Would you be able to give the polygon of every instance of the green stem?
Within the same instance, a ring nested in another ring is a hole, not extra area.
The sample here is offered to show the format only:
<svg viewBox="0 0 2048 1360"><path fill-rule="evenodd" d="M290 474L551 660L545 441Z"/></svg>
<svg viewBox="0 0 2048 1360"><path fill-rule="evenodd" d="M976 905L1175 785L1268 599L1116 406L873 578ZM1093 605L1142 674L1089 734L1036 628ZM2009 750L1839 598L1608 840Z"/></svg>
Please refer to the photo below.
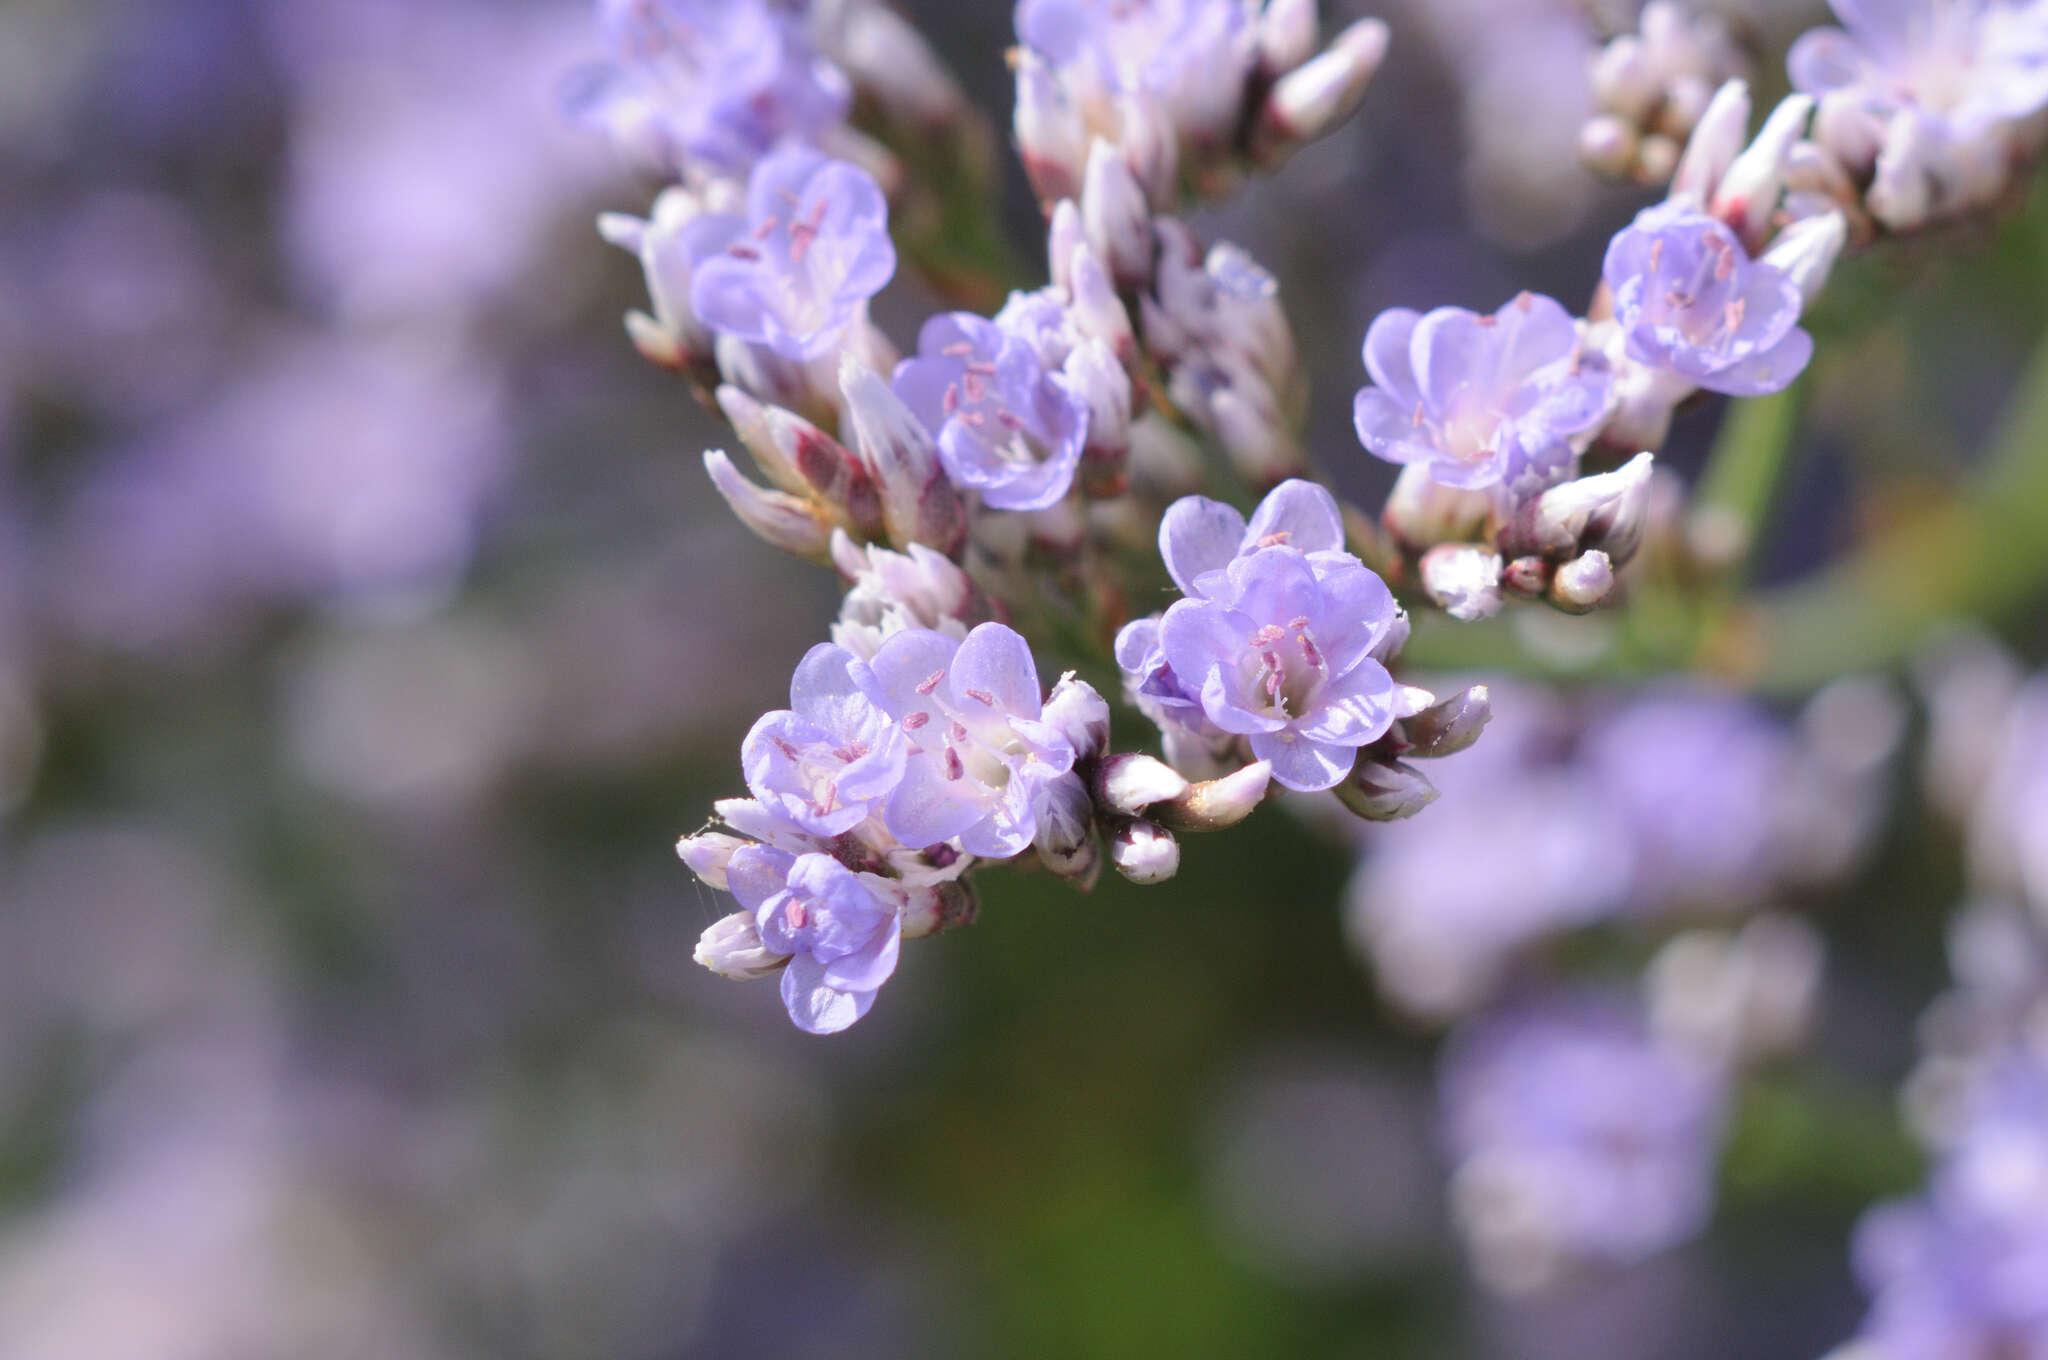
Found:
<svg viewBox="0 0 2048 1360"><path fill-rule="evenodd" d="M1753 563L1754 547L1760 540L1781 486L1805 403L1806 383L1800 382L1780 393L1733 403L1726 417L1694 501L1695 513L1727 515L1741 531L1747 563Z"/></svg>
<svg viewBox="0 0 2048 1360"><path fill-rule="evenodd" d="M1761 688L1788 693L1810 689L1848 672L1892 666L1919 650L1942 626L1960 617L1996 620L2037 597L2048 578L2048 340L2037 347L1982 470L1966 496L1872 542L1850 558L1814 578L1758 597L1733 624L1751 636L1760 659L1756 680Z"/></svg>

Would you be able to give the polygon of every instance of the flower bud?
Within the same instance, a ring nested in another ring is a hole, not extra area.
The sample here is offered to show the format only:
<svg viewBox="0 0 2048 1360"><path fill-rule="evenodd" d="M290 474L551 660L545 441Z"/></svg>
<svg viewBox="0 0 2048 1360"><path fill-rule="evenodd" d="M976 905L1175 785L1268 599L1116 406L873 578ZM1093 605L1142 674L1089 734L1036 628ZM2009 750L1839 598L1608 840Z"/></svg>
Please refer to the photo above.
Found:
<svg viewBox="0 0 2048 1360"><path fill-rule="evenodd" d="M1094 787L1098 801L1109 811L1135 815L1154 804L1181 798L1190 790L1189 781L1170 766L1154 757L1138 753L1124 753L1110 757L1102 763L1096 774Z"/></svg>
<svg viewBox="0 0 2048 1360"><path fill-rule="evenodd" d="M753 345L732 335L719 335L713 345L713 360L720 380L739 389L767 405L799 411L820 419L830 419L833 407L828 395L820 391L811 368L788 359L765 346Z"/></svg>
<svg viewBox="0 0 2048 1360"><path fill-rule="evenodd" d="M1902 109L1893 116L1877 159L1875 176L1866 197L1871 214L1890 231L1907 232L1923 224L1935 210L1936 169L1939 150L1937 135L1929 122L1910 109Z"/></svg>
<svg viewBox="0 0 2048 1360"><path fill-rule="evenodd" d="M743 524L772 545L799 556L821 561L826 560L832 524L810 501L760 487L741 474L722 450L711 450L704 454L704 463L714 485Z"/></svg>
<svg viewBox="0 0 2048 1360"><path fill-rule="evenodd" d="M1085 890L1092 886L1100 869L1100 851L1094 827L1094 807L1081 776L1068 772L1047 785L1040 807L1034 842L1040 861L1056 874L1079 884Z"/></svg>
<svg viewBox="0 0 2048 1360"><path fill-rule="evenodd" d="M1611 596L1616 586L1616 577L1608 553L1592 550L1558 568L1553 575L1547 597L1555 606L1569 613L1586 613L1596 608Z"/></svg>
<svg viewBox="0 0 2048 1360"><path fill-rule="evenodd" d="M1711 199L1745 144L1752 108L1747 82L1737 79L1727 81L1717 90L1692 131L1671 183L1670 197L1705 206Z"/></svg>
<svg viewBox="0 0 2048 1360"><path fill-rule="evenodd" d="M719 387L716 400L764 474L781 489L809 500L856 528L865 538L881 532L879 495L865 467L844 447L812 423L785 409L763 405L730 384Z"/></svg>
<svg viewBox="0 0 2048 1360"><path fill-rule="evenodd" d="M1486 492L1447 487L1436 481L1425 465L1415 464L1403 468L1388 496L1382 515L1382 525L1404 550L1419 555L1438 544L1465 542L1477 537L1492 508Z"/></svg>
<svg viewBox="0 0 2048 1360"><path fill-rule="evenodd" d="M1152 822L1143 820L1133 820L1121 824L1113 834L1110 854L1117 870L1127 879L1142 886L1168 881L1177 874L1180 861L1180 848L1172 833Z"/></svg>
<svg viewBox="0 0 2048 1360"><path fill-rule="evenodd" d="M1074 322L1081 335L1102 341L1121 363L1128 363L1136 353L1136 338L1129 313L1119 296L1108 272L1085 241L1076 244L1067 259Z"/></svg>
<svg viewBox="0 0 2048 1360"><path fill-rule="evenodd" d="M1047 697L1042 712L1042 721L1058 730L1073 745L1076 761L1093 758L1103 750L1108 741L1111 716L1109 704L1090 684L1071 671L1064 674Z"/></svg>
<svg viewBox="0 0 2048 1360"><path fill-rule="evenodd" d="M838 21L820 43L831 58L888 119L896 123L943 127L971 115L963 92L944 62L934 52L917 28L887 4L857 3L834 6L830 14Z"/></svg>
<svg viewBox="0 0 2048 1360"><path fill-rule="evenodd" d="M1505 563L1500 555L1478 544L1450 543L1434 547L1422 556L1418 569L1424 591L1430 599L1454 618L1469 622L1491 617L1503 607L1502 583Z"/></svg>
<svg viewBox="0 0 2048 1360"><path fill-rule="evenodd" d="M1491 719L1490 689L1477 684L1404 720L1401 725L1402 734L1409 745L1408 755L1417 758L1441 758L1463 751L1475 743Z"/></svg>
<svg viewBox="0 0 2048 1360"><path fill-rule="evenodd" d="M1122 155L1151 208L1161 212L1172 210L1178 200L1178 171L1179 137L1170 112L1154 95L1127 95L1119 107L1119 141Z"/></svg>
<svg viewBox="0 0 2048 1360"><path fill-rule="evenodd" d="M1602 107L1630 124L1640 125L1649 117L1663 93L1660 83L1652 70L1642 38L1634 33L1625 33L1611 40L1594 58L1590 73L1591 89Z"/></svg>
<svg viewBox="0 0 2048 1360"><path fill-rule="evenodd" d="M1613 472L1581 478L1547 490L1520 510L1501 537L1503 552L1565 558L1598 548L1614 562L1625 563L1639 550L1647 521L1654 456L1644 451Z"/></svg>
<svg viewBox="0 0 2048 1360"><path fill-rule="evenodd" d="M1797 94L1786 97L1769 115L1757 137L1739 154L1713 191L1710 210L1734 230L1753 254L1766 241L1783 185L1789 154L1802 136L1815 108L1812 97Z"/></svg>
<svg viewBox="0 0 2048 1360"><path fill-rule="evenodd" d="M871 471L879 491L882 518L892 541L902 548L919 541L951 557L966 542L967 511L941 465L932 435L875 372L850 360L841 366L840 383L856 445Z"/></svg>
<svg viewBox="0 0 2048 1360"><path fill-rule="evenodd" d="M676 846L677 854L696 877L707 886L718 891L727 891L727 868L734 853L750 843L740 838L719 832L702 832L680 838Z"/></svg>
<svg viewBox="0 0 2048 1360"><path fill-rule="evenodd" d="M1582 128L1578 136L1577 149L1580 162L1593 173L1614 180L1626 179L1637 162L1640 140L1635 126L1609 113L1591 118Z"/></svg>
<svg viewBox="0 0 2048 1360"><path fill-rule="evenodd" d="M1150 810L1154 819L1171 829L1192 832L1218 831L1233 826L1249 815L1265 798L1271 782L1271 764L1260 760L1229 775L1191 785L1185 793L1174 799L1153 805Z"/></svg>
<svg viewBox="0 0 2048 1360"><path fill-rule="evenodd" d="M902 931L903 938L921 938L942 933L971 924L978 918L979 904L971 885L963 879L947 879L931 883L906 887L903 892Z"/></svg>
<svg viewBox="0 0 2048 1360"><path fill-rule="evenodd" d="M1084 453L1090 478L1098 482L1119 482L1129 449L1133 394L1131 379L1106 343L1092 337L1075 347L1060 371L1070 391L1080 399L1088 411L1087 441Z"/></svg>
<svg viewBox="0 0 2048 1360"><path fill-rule="evenodd" d="M1260 19L1258 32L1260 72L1270 79L1285 74L1311 59L1315 54L1318 32L1316 0L1269 0Z"/></svg>
<svg viewBox="0 0 2048 1360"><path fill-rule="evenodd" d="M1820 295L1847 241L1848 227L1844 213L1831 211L1795 222L1783 229L1762 258L1763 262L1777 268L1798 287L1809 305Z"/></svg>
<svg viewBox="0 0 2048 1360"><path fill-rule="evenodd" d="M1115 147L1099 138L1092 142L1086 162L1084 184L1079 203L1086 239L1106 265L1119 288L1137 289L1151 282L1154 243L1151 227L1151 213L1144 191Z"/></svg>
<svg viewBox="0 0 2048 1360"><path fill-rule="evenodd" d="M1260 112L1253 137L1254 156L1263 164L1273 164L1294 148L1326 134L1352 115L1384 58L1390 37L1386 24L1378 19L1361 19L1340 33L1324 52L1277 79Z"/></svg>
<svg viewBox="0 0 2048 1360"><path fill-rule="evenodd" d="M1078 206L1072 198L1062 198L1050 211L1047 236L1047 252L1050 280L1053 286L1071 291L1071 259L1076 248L1084 245L1086 238Z"/></svg>
<svg viewBox="0 0 2048 1360"><path fill-rule="evenodd" d="M759 934L754 913L742 910L731 914L714 923L702 933L694 955L695 961L716 974L735 981L751 981L774 974L788 963L790 956L775 954L765 946Z"/></svg>
<svg viewBox="0 0 2048 1360"><path fill-rule="evenodd" d="M1013 126L1020 154L1028 177L1041 202L1049 211L1051 203L1077 195L1088 150L1085 124L1080 108L1068 97L1056 74L1040 56L1026 49L1016 49L1012 59L1017 80Z"/></svg>
<svg viewBox="0 0 2048 1360"><path fill-rule="evenodd" d="M1337 786L1335 792L1346 808L1364 820L1382 822L1404 820L1416 815L1440 796L1427 778L1411 766L1399 761L1383 761L1365 756L1360 758L1349 777Z"/></svg>
<svg viewBox="0 0 2048 1360"><path fill-rule="evenodd" d="M1815 143L1829 152L1850 177L1861 178L1871 173L1887 138L1887 124L1860 89L1843 88L1822 96L1816 116L1813 135Z"/></svg>

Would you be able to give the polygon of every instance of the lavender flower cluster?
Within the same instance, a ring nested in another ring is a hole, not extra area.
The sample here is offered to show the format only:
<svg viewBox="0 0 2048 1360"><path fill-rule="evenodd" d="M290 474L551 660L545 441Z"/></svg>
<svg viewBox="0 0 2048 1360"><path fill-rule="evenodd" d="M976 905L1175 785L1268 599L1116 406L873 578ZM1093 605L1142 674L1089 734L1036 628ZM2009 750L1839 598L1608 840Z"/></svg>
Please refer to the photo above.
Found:
<svg viewBox="0 0 2048 1360"><path fill-rule="evenodd" d="M868 0L823 7L611 0L599 7L613 62L590 86L584 112L668 181L647 219L608 214L600 230L642 263L651 306L626 318L634 344L726 415L760 479L717 450L704 458L716 491L762 539L835 568L848 589L832 635L797 664L788 705L758 719L740 751L747 792L678 846L692 872L742 906L704 932L697 961L731 979L776 978L797 1027L830 1034L863 1018L910 940L974 920L976 872L1029 858L1085 892L1107 863L1139 885L1174 877L1183 834L1228 829L1270 796L1345 813L1366 850L1351 889L1351 937L1393 1003L1421 1020L1455 1024L1440 1082L1452 1207L1482 1277L1507 1290L1538 1288L1585 1266L1634 1262L1697 1234L1713 1211L1715 1164L1745 1076L1797 1047L1814 1010L1823 951L1796 900L1856 868L1880 826L1906 710L1884 682L1840 679L1789 719L1731 691L1691 682L1566 698L1489 681L1423 689L1400 672L1415 605L1470 623L1524 599L1572 615L1626 603L1638 558L1711 554L1673 528L1688 493L1658 462L1680 409L1707 394L1741 401L1787 392L1816 357L1808 315L1844 254L1946 220L1993 215L2048 131L2048 7L2031 1L1835 3L1844 27L1811 31L1790 48L1791 93L1757 121L1735 28L1660 0L1591 58L1587 161L1665 193L1610 238L1584 309L1526 291L1490 310L1391 308L1366 328L1352 426L1363 450L1400 470L1377 518L1344 503L1311 473L1304 366L1273 275L1236 244L1203 241L1179 214L1270 168L1349 117L1387 50L1386 26L1361 20L1323 45L1307 0L1020 0L1013 133L1045 218L1046 283L966 277L913 241L929 147L903 130L973 116L916 32ZM2029 1221L1985 1223L1945 1201L1874 1218L1866 1265L1893 1357L1946 1354L1928 1318L1964 1307L1948 1257L2039 1251ZM873 316L899 271L952 300L902 353ZM1968 1101L1993 1143L2038 1114L2025 1078L2001 1076ZM1558 940L1600 934L1639 962L1639 988L1559 964ZM2007 832L1986 875L2038 892L2038 837ZM1983 819L2048 809L2033 772L1995 779ZM1109 677L1158 737L1158 757L1114 742ZM2016 1174L1968 1134L1938 1145L1960 1177ZM2013 1300L1971 1285L1979 1314Z"/></svg>

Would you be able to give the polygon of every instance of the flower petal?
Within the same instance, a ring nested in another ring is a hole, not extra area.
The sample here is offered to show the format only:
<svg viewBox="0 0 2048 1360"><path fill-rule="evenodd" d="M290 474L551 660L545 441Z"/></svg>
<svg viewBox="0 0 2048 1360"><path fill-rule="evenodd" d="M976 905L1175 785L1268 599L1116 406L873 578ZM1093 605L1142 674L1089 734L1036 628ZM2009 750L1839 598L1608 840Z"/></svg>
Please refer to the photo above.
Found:
<svg viewBox="0 0 2048 1360"><path fill-rule="evenodd" d="M813 1034L829 1034L843 1031L864 1016L873 1005L874 991L849 992L836 989L826 979L824 965L806 955L799 954L793 957L783 973L780 985L782 998L792 1021L800 1029Z"/></svg>
<svg viewBox="0 0 2048 1360"><path fill-rule="evenodd" d="M1250 744L1256 758L1272 763L1272 778L1284 787L1300 792L1316 792L1334 787L1348 775L1356 762L1357 750L1351 747L1325 744L1301 737L1291 731L1251 735Z"/></svg>
<svg viewBox="0 0 2048 1360"><path fill-rule="evenodd" d="M1236 509L1222 502L1199 496L1186 496L1173 503L1163 516L1159 533L1160 552L1170 576L1185 595L1197 598L1204 593L1196 584L1201 577L1225 569L1237 554L1246 534L1246 522Z"/></svg>

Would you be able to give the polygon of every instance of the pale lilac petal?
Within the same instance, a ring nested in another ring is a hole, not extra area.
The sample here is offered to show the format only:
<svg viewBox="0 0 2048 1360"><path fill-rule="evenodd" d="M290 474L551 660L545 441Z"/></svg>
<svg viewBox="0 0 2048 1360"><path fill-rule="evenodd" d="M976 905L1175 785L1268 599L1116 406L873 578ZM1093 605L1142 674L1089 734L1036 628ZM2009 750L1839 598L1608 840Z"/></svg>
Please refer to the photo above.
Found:
<svg viewBox="0 0 2048 1360"><path fill-rule="evenodd" d="M747 845L734 852L727 869L728 889L744 908L757 911L771 898L784 889L787 875L796 857L783 851L762 845Z"/></svg>
<svg viewBox="0 0 2048 1360"><path fill-rule="evenodd" d="M851 993L872 993L892 976L900 958L900 929L886 928L874 936L862 950L825 962L822 979L833 988Z"/></svg>
<svg viewBox="0 0 2048 1360"><path fill-rule="evenodd" d="M1356 762L1358 751L1352 747L1326 744L1287 733L1255 733L1249 741L1257 759L1271 762L1274 781L1296 792L1316 792L1334 787L1348 775Z"/></svg>
<svg viewBox="0 0 2048 1360"><path fill-rule="evenodd" d="M828 643L814 646L799 663L793 675L790 689L792 709L830 733L849 732L861 726L871 714L878 691L866 665L843 647Z"/></svg>
<svg viewBox="0 0 2048 1360"><path fill-rule="evenodd" d="M1396 407L1411 410L1421 398L1411 347L1414 330L1421 317L1420 313L1410 309L1397 308L1382 312L1369 327L1363 346L1364 364L1373 383Z"/></svg>
<svg viewBox="0 0 2048 1360"><path fill-rule="evenodd" d="M919 848L946 842L970 829L986 815L982 787L970 779L948 780L942 758L936 755L917 755L908 760L902 779L887 803L883 820L891 835L908 847Z"/></svg>
<svg viewBox="0 0 2048 1360"><path fill-rule="evenodd" d="M1230 593L1227 598L1233 610L1251 618L1284 626L1297 617L1315 618L1320 612L1321 591L1312 567L1301 553L1278 547L1263 549L1236 560L1228 570Z"/></svg>
<svg viewBox="0 0 2048 1360"><path fill-rule="evenodd" d="M1377 387L1359 390L1354 400L1354 426L1361 444L1375 456L1389 462L1404 464L1429 461L1437 457L1438 451L1428 440L1428 431L1419 424L1413 404L1403 406Z"/></svg>
<svg viewBox="0 0 2048 1360"><path fill-rule="evenodd" d="M1796 381L1812 359L1813 343L1811 335L1803 329L1794 329L1776 347L1702 380L1701 387L1735 397L1753 397L1781 391Z"/></svg>
<svg viewBox="0 0 2048 1360"><path fill-rule="evenodd" d="M1344 549L1345 537L1343 521L1334 496L1319 484L1292 478L1273 489L1261 502L1245 531L1245 548L1250 551L1274 541L1306 553Z"/></svg>
<svg viewBox="0 0 2048 1360"><path fill-rule="evenodd" d="M929 629L905 629L887 638L869 663L884 707L898 721L920 711L931 712L937 705L932 693L950 667L960 644L958 640Z"/></svg>
<svg viewBox="0 0 2048 1360"><path fill-rule="evenodd" d="M985 623L972 630L957 651L947 680L955 706L970 713L977 707L997 710L1008 716L1036 718L1042 708L1042 689L1029 646L1017 632L1000 623Z"/></svg>
<svg viewBox="0 0 2048 1360"><path fill-rule="evenodd" d="M792 1021L805 1032L822 1035L843 1031L864 1016L873 1005L874 991L849 992L838 990L826 981L824 965L806 955L798 954L792 958L781 979L781 995Z"/></svg>
<svg viewBox="0 0 2048 1360"><path fill-rule="evenodd" d="M1411 354L1422 400L1433 410L1445 413L1456 409L1467 393L1491 376L1489 333L1477 315L1459 308L1439 308L1425 315L1416 325L1411 339Z"/></svg>
<svg viewBox="0 0 2048 1360"><path fill-rule="evenodd" d="M1159 536L1160 552L1171 578L1184 594L1193 597L1203 594L1196 582L1205 575L1225 569L1236 556L1246 533L1246 522L1236 509L1224 503L1199 496L1187 496L1175 501L1162 518Z"/></svg>
<svg viewBox="0 0 2048 1360"><path fill-rule="evenodd" d="M1788 54L1788 72L1793 86L1797 91L1817 97L1839 89L1853 88L1864 84L1870 73L1870 62L1864 49L1848 34L1837 28L1818 28L1801 35Z"/></svg>
<svg viewBox="0 0 2048 1360"><path fill-rule="evenodd" d="M1305 739L1353 748L1373 742L1386 733L1394 720L1397 689L1390 675L1381 664L1368 658L1348 673L1329 682L1317 696L1317 710L1296 726Z"/></svg>

